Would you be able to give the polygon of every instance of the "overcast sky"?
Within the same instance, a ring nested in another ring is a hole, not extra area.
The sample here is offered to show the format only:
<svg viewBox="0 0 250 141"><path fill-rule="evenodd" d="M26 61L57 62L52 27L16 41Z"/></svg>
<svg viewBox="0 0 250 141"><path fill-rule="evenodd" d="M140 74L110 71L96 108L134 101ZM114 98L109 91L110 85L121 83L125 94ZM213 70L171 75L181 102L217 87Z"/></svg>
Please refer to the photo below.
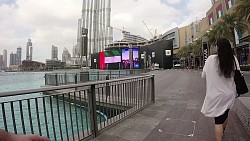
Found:
<svg viewBox="0 0 250 141"><path fill-rule="evenodd" d="M9 55L11 52L16 53L16 48L20 46L22 47L22 59L25 59L26 45L28 38L31 38L33 45L33 60L43 62L47 59L51 58L51 46L54 45L58 46L59 52L59 59L61 59L61 55L65 46L71 54L72 52L73 44L76 44L77 28L77 21L81 16L82 4L82 0L0 0L0 54L2 54L5 48L8 52L8 64L9 62ZM131 32L131 34L139 35L148 39L150 39L151 35L145 26L142 21L145 22L153 34L162 34L175 27L179 27L190 24L192 22L203 18L208 10L211 6L211 0L111 0L111 26ZM122 36L121 31L114 29L114 40L121 40Z"/></svg>

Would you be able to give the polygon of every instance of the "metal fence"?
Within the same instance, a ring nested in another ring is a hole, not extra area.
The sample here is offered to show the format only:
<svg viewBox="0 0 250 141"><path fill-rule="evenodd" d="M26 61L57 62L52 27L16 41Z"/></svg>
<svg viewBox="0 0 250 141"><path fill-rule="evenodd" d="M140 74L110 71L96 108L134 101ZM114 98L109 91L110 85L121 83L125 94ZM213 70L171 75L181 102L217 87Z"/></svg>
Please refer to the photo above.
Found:
<svg viewBox="0 0 250 141"><path fill-rule="evenodd" d="M100 81L51 87L31 90L19 91L0 93L0 129L4 129L9 132L21 134L28 134L30 133L48 137L52 140L63 140L72 141L85 139L95 137L102 131L108 127L110 127L129 116L134 114L155 101L154 79L154 75L145 75L133 77L110 80Z"/></svg>
<svg viewBox="0 0 250 141"><path fill-rule="evenodd" d="M77 72L65 73L46 73L45 76L45 85L56 86L60 85L75 84L85 82L94 81L107 80L120 78L131 75L137 75L139 74L148 72L150 70L133 69L135 70L112 70L94 71Z"/></svg>

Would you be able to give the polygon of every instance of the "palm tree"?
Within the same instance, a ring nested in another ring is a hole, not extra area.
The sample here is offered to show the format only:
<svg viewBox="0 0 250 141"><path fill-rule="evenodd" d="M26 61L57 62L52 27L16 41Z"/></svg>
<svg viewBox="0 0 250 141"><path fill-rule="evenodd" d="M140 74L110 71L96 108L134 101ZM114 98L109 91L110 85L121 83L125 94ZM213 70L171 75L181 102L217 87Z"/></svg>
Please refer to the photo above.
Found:
<svg viewBox="0 0 250 141"><path fill-rule="evenodd" d="M202 42L201 38L197 40L193 43L192 53L193 51L194 56L198 57L201 56L202 50Z"/></svg>
<svg viewBox="0 0 250 141"><path fill-rule="evenodd" d="M204 36L208 37L208 42L210 46L215 46L216 42L216 40L217 40L219 35L218 34L217 30L216 30L215 26L213 27L211 27L213 28L206 33L205 34Z"/></svg>
<svg viewBox="0 0 250 141"><path fill-rule="evenodd" d="M248 0L238 0L237 3L236 12L238 17L242 20L242 19L244 20L248 23L250 23L250 1ZM248 30L250 33L250 24Z"/></svg>
<svg viewBox="0 0 250 141"><path fill-rule="evenodd" d="M232 14L227 14L223 16L222 15L221 21L220 21L215 25L212 28L209 32L204 35L208 37L208 40L211 47L215 46L216 42L217 39L223 37L224 37L228 38L232 43L236 54L237 49L236 51L235 31L243 33L247 27L247 26L245 23L245 22L239 20L235 13L230 13Z"/></svg>
<svg viewBox="0 0 250 141"><path fill-rule="evenodd" d="M239 32L243 33L247 27L247 25L242 21L240 21L236 15L236 13L230 13L232 14L227 14L222 17L223 23L223 25L222 30L225 32L221 33L230 40L233 44L233 46L236 52L236 48L235 33L235 29L238 33Z"/></svg>
<svg viewBox="0 0 250 141"><path fill-rule="evenodd" d="M186 62L188 59L190 55L191 50L190 45L186 45L188 46L181 47L178 51L176 55L182 59L184 59L184 65L185 63L184 67L186 67Z"/></svg>
<svg viewBox="0 0 250 141"><path fill-rule="evenodd" d="M198 56L200 65L201 63L202 49L202 39L201 38L197 40L193 43L193 45L192 52L194 56L194 58L197 58ZM197 64L193 65L198 67L198 65ZM195 61L194 62L195 64Z"/></svg>

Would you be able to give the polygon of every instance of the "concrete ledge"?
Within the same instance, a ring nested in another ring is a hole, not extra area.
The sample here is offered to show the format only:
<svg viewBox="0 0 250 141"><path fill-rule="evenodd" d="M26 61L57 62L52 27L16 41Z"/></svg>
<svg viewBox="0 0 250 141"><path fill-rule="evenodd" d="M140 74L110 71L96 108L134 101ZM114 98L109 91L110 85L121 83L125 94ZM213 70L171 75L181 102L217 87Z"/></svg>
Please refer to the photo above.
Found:
<svg viewBox="0 0 250 141"><path fill-rule="evenodd" d="M236 99L234 107L238 117L246 130L246 131L250 137L250 97L240 97Z"/></svg>

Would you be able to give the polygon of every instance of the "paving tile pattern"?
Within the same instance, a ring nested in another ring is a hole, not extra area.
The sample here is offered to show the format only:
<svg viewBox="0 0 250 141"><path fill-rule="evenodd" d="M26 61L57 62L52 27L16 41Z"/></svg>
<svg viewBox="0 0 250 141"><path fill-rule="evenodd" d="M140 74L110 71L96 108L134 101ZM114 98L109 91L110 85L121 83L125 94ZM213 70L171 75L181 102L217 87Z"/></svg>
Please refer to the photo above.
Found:
<svg viewBox="0 0 250 141"><path fill-rule="evenodd" d="M237 99L234 105L235 110L239 119L243 125L246 130L246 131L250 137L250 111L241 101Z"/></svg>
<svg viewBox="0 0 250 141"><path fill-rule="evenodd" d="M214 119L205 117L200 111L205 95L205 80L200 77L200 71L176 70L165 70L163 71L158 71L150 72L155 74L155 80L156 102L143 110L104 132L92 141L214 141ZM247 133L239 119L234 107L229 114L229 122L224 135L224 141L250 141L250 137ZM250 79L246 81L250 81Z"/></svg>

